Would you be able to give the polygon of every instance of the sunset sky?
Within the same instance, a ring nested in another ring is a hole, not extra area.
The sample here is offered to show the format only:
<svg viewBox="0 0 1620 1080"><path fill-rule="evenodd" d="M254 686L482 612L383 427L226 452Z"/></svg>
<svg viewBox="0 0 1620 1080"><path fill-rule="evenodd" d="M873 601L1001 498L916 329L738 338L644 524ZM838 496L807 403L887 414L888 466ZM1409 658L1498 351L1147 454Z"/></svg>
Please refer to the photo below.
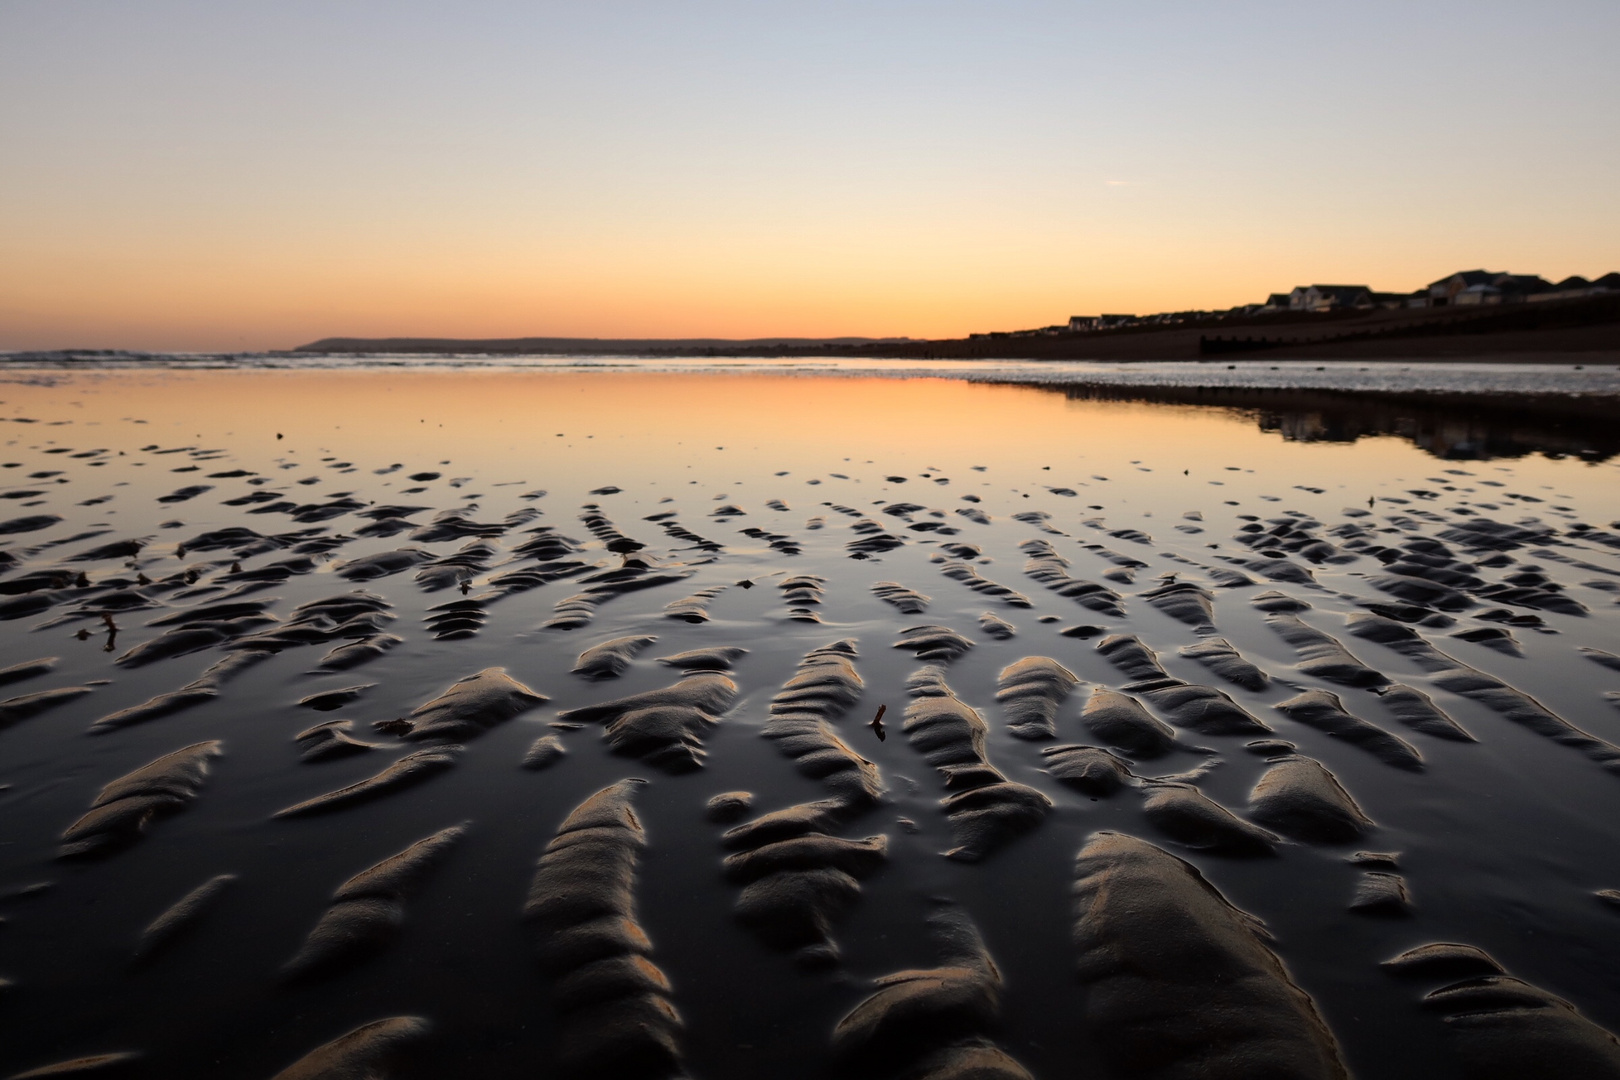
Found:
<svg viewBox="0 0 1620 1080"><path fill-rule="evenodd" d="M1610 0L1360 3L764 3L333 2L0 0L0 348L282 349L325 336L941 336L1051 324L1076 314L1230 306L1313 280L1408 290L1450 271L1478 266L1558 277L1620 270L1620 3Z"/></svg>

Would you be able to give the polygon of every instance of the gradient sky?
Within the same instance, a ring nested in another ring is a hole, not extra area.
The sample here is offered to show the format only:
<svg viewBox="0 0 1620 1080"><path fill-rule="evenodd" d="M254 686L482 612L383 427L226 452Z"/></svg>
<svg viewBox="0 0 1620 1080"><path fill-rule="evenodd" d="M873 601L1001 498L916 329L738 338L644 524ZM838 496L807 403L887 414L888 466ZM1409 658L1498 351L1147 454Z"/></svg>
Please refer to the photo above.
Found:
<svg viewBox="0 0 1620 1080"><path fill-rule="evenodd" d="M1558 277L1620 270L1620 3L1610 0L1326 4L1195 2L1070 3L456 2L0 0L0 347L283 348L328 335L505 336L950 335L1051 324L1074 314L1231 306L1309 281L1357 282L1400 291L1475 265Z"/></svg>

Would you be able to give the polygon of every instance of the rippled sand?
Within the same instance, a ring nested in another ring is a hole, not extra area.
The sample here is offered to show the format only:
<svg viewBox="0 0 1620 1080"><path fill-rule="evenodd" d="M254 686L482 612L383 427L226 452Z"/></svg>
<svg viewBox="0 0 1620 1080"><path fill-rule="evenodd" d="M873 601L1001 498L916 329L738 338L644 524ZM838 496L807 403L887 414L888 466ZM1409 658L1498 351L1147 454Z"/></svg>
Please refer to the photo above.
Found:
<svg viewBox="0 0 1620 1080"><path fill-rule="evenodd" d="M1534 439L1449 445L1417 430L1352 442L1300 441L1309 421L935 380L537 371L9 371L0 389L0 1031L0 1075L219 1076L1620 1077L1620 857L1620 475L1604 451L1518 456ZM1423 448L1478 455L1507 444L1515 456L1444 460Z"/></svg>

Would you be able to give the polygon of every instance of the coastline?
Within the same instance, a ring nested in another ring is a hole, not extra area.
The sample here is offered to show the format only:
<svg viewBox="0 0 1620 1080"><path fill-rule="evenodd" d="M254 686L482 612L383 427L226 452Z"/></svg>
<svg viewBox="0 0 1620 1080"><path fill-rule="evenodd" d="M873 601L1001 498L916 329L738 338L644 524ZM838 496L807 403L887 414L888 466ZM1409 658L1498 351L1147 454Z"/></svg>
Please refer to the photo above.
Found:
<svg viewBox="0 0 1620 1080"><path fill-rule="evenodd" d="M1328 362L1293 355L1189 361L1033 360L1025 358L919 359L872 356L837 357L601 355L378 354L312 354L281 352L203 353L84 351L0 353L0 378L30 372L148 370L436 370L565 372L569 371L690 374L775 374L897 379L937 378L1005 384L1221 390L1298 390L1393 394L1436 394L1493 399L1514 397L1607 399L1620 396L1620 355L1607 362L1585 358L1461 357L1441 361L1415 358Z"/></svg>

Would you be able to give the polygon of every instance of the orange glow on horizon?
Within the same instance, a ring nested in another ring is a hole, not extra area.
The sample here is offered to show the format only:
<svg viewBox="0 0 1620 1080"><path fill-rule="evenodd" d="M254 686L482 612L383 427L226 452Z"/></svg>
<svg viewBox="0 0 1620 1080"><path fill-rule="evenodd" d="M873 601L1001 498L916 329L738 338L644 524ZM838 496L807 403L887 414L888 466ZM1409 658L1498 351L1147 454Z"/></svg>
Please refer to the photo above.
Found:
<svg viewBox="0 0 1620 1080"><path fill-rule="evenodd" d="M597 247L582 243L535 253L515 248L484 254L474 246L442 243L436 251L401 251L382 244L331 255L315 243L277 243L266 236L223 247L175 244L157 254L105 245L65 249L53 239L26 237L0 269L0 349L103 348L230 350L286 349L326 337L579 338L961 337L973 332L1030 328L1064 322L1070 315L1222 308L1263 300L1268 293L1327 278L1407 291L1454 270L1485 261L1514 271L1595 276L1614 268L1528 263L1533 254L1492 260L1462 251L1442 263L1420 252L1349 251L1338 269L1308 268L1288 252L1253 249L1238 259L1214 251L1178 260L1173 245L1139 246L1118 237L1098 243L1024 245L1017 236L972 238L920 237L887 245L773 245L748 242Z"/></svg>
<svg viewBox="0 0 1620 1080"><path fill-rule="evenodd" d="M1288 18L1212 5L953 5L920 18L905 5L641 5L633 18L614 5L405 5L380 21L367 5L84 5L8 4L0 60L0 349L281 350L326 337L949 337L1054 325L1076 315L1232 308L1305 283L1342 282L1407 292L1463 268L1593 277L1612 271L1620 236L1613 130L1615 5L1589 2L1526 22L1517 10L1403 9L1398 34L1382 19L1347 20L1327 7ZM1538 94L1501 97L1484 110L1448 101L1449 87L1495 85L1506 73Z"/></svg>

